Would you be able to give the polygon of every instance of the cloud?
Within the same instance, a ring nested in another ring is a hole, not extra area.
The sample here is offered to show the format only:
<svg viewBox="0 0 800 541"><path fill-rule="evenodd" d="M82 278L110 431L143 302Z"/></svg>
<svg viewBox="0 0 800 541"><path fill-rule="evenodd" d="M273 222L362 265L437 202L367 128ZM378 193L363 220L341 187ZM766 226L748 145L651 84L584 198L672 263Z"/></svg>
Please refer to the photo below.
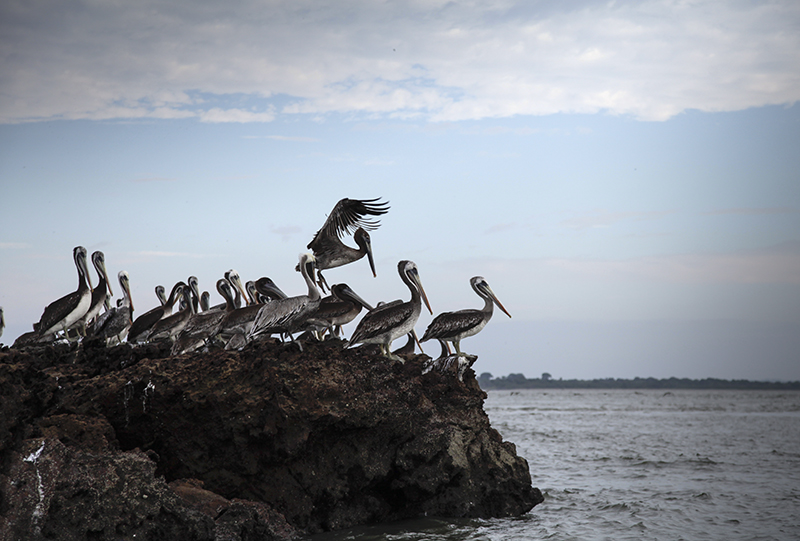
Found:
<svg viewBox="0 0 800 541"><path fill-rule="evenodd" d="M30 245L26 243L1 242L0 243L0 249L22 249L30 247Z"/></svg>
<svg viewBox="0 0 800 541"><path fill-rule="evenodd" d="M478 0L458 4L439 0L377 3L366 0L323 2L307 0L241 0L232 4L145 1L78 5L69 3L3 2L0 11L0 123L58 119L195 118L205 122L270 122L282 115L341 113L448 121L568 112L622 114L648 120L664 120L687 110L726 111L771 104L792 104L800 98L800 4L793 2L643 1L542 3Z"/></svg>

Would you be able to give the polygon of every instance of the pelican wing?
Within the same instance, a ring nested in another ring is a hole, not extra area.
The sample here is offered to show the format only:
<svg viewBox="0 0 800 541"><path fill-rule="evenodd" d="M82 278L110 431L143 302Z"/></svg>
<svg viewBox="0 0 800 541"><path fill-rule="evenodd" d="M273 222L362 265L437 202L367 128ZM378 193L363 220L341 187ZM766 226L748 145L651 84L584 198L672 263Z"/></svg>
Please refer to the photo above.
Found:
<svg viewBox="0 0 800 541"><path fill-rule="evenodd" d="M423 342L430 339L438 339L447 340L452 338L481 324L484 319L484 315L478 310L462 310L454 312L444 312L435 317L429 325L424 334L421 340Z"/></svg>
<svg viewBox="0 0 800 541"><path fill-rule="evenodd" d="M413 311L412 303L406 302L404 303L391 303L375 309L367 313L359 322L351 338L351 342L355 343L378 336L401 324L409 318Z"/></svg>
<svg viewBox="0 0 800 541"><path fill-rule="evenodd" d="M315 251L324 251L325 239L341 238L345 233L352 233L360 227L368 231L376 229L380 224L379 220L367 218L365 216L379 216L389 211L388 202L380 202L380 198L361 200L350 199L344 198L336 204L323 225L307 247Z"/></svg>

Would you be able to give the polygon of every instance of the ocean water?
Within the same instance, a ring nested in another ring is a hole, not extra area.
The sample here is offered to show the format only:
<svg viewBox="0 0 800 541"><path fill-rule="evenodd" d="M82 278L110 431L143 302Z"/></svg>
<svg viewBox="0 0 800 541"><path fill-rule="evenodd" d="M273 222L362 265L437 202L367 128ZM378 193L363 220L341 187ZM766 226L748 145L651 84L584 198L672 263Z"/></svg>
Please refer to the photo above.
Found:
<svg viewBox="0 0 800 541"><path fill-rule="evenodd" d="M365 527L311 536L312 541L375 540L435 540L446 541L548 539L552 540L625 539L670 540L800 540L800 391L602 390L523 390L519 391L490 391L485 407L493 425L528 460L534 484L542 490L546 500L524 516L506 519L476 520L425 519Z"/></svg>

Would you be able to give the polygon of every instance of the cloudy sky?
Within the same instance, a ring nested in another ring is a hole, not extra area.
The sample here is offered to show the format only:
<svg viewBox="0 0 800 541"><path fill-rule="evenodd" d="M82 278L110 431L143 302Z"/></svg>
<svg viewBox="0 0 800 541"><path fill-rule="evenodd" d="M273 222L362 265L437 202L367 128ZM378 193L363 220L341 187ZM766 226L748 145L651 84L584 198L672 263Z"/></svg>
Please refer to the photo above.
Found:
<svg viewBox="0 0 800 541"><path fill-rule="evenodd" d="M129 271L137 312L155 306L154 288L196 275L208 291L227 268L236 268L245 280L270 275L289 295L303 293L303 282L293 269L297 258L338 199L383 197L392 207L372 236L379 277L372 278L365 260L327 273L329 283L345 281L370 302L409 297L395 270L399 259L415 260L435 313L481 305L468 283L471 276L483 274L514 318L498 312L482 334L463 341L464 350L480 355L475 371L563 377L704 377L800 380L800 15L800 3L788 1L484 2L403 1L67 2L24 1L0 4L0 303L5 311L7 344L32 327L46 304L76 288L72 247L104 251L109 272ZM422 316L416 330L423 332L432 316Z"/></svg>

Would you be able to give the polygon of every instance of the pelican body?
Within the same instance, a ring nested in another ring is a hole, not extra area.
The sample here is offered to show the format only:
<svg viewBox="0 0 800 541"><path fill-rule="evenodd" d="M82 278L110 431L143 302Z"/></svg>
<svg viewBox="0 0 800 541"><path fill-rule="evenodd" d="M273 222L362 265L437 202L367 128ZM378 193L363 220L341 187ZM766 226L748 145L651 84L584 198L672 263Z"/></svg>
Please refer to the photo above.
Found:
<svg viewBox="0 0 800 541"><path fill-rule="evenodd" d="M351 346L360 343L380 345L382 355L389 358L402 361L402 359L390 352L391 343L396 339L412 332L421 312L422 300L432 314L431 308L421 282L416 264L412 261L403 260L398 263L398 272L402 280L411 291L411 299L406 302L395 301L384 305L369 312L360 320L350 340Z"/></svg>
<svg viewBox="0 0 800 541"><path fill-rule="evenodd" d="M307 294L270 301L261 306L253 325L248 334L248 342L260 336L278 332L288 334L293 341L292 333L301 330L303 325L316 312L321 300L321 296L314 282L315 258L312 254L307 253L300 256L299 267L308 289Z"/></svg>
<svg viewBox="0 0 800 541"><path fill-rule="evenodd" d="M486 281L482 276L477 276L470 279L471 288L485 301L483 309L468 309L451 312L445 312L438 315L431 321L422 338L421 343L431 339L438 339L445 342L452 342L458 356L463 356L460 347L460 340L475 335L483 329L492 317L494 303L507 315L511 316L498 299Z"/></svg>
<svg viewBox="0 0 800 541"><path fill-rule="evenodd" d="M118 305L100 316L96 321L89 334L95 336L101 337L105 339L108 346L115 342L120 343L124 340L127 335L132 323L133 305L130 292L129 275L125 270L118 273L118 278L123 294L123 298L118 301Z"/></svg>
<svg viewBox="0 0 800 541"><path fill-rule="evenodd" d="M77 290L53 302L45 308L38 324L34 326L37 330L39 343L53 340L59 331L65 332L79 324L91 306L92 294L86 259L88 254L84 247L78 246L73 249L73 257L78 273L78 286Z"/></svg>
<svg viewBox="0 0 800 541"><path fill-rule="evenodd" d="M186 326L190 319L195 313L191 286L187 285L182 288L181 297L186 306L185 309L165 317L156 322L152 327L148 335L148 341L154 342L163 341L168 341L173 342L175 338Z"/></svg>
<svg viewBox="0 0 800 541"><path fill-rule="evenodd" d="M229 282L221 277L216 284L217 291L226 299L225 309L215 310L205 310L194 315L188 322L175 341L171 351L173 355L186 353L200 348L220 332L222 328L222 324L228 313L234 310L233 297Z"/></svg>
<svg viewBox="0 0 800 541"><path fill-rule="evenodd" d="M130 343L146 341L152 327L160 320L171 315L174 305L178 299L183 294L183 290L187 285L179 281L173 287L168 299L164 305L156 307L136 318L133 322L128 333L127 341Z"/></svg>
<svg viewBox="0 0 800 541"><path fill-rule="evenodd" d="M338 267L358 260L367 255L372 274L376 276L370 236L367 231L376 229L380 224L378 220L366 218L366 216L379 216L388 212L388 202L381 202L379 198L365 200L345 199L341 200L336 204L320 230L315 235L306 248L311 249L316 260L317 275L321 286L328 287L321 274L322 270ZM344 244L341 239L342 235L349 232L353 233L358 248L353 248Z"/></svg>

